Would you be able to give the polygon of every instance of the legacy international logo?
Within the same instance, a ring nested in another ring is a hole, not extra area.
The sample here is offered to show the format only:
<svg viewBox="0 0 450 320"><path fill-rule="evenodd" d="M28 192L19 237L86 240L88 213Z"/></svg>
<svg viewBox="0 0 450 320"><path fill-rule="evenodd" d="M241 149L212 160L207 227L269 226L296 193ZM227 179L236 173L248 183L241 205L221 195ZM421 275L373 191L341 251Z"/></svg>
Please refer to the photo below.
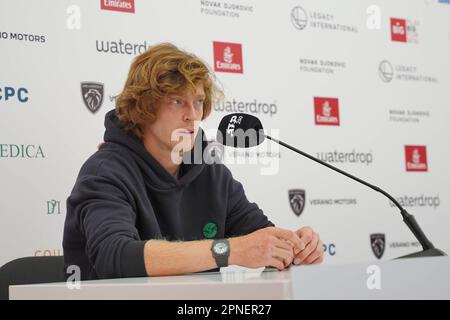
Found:
<svg viewBox="0 0 450 320"><path fill-rule="evenodd" d="M135 11L134 0L100 0L101 4L101 9L104 10L118 11L122 12L135 13Z"/></svg>
<svg viewBox="0 0 450 320"><path fill-rule="evenodd" d="M102 104L104 95L104 84L95 82L81 82L81 92L84 103L88 110L94 113L98 111Z"/></svg>
<svg viewBox="0 0 450 320"><path fill-rule="evenodd" d="M402 81L422 83L436 84L440 82L437 77L424 74L419 71L419 67L414 65L409 65L399 64L395 65L388 60L382 60L379 64L378 69L378 73L381 80L386 83L390 83L394 80L398 81Z"/></svg>
<svg viewBox="0 0 450 320"><path fill-rule="evenodd" d="M391 40L395 42L414 43L418 43L418 30L419 21L413 21L404 19L396 18L391 18L390 21L391 36Z"/></svg>
<svg viewBox="0 0 450 320"><path fill-rule="evenodd" d="M302 7L298 6L295 6L291 11L291 21L295 28L299 30L302 30L306 28L308 21L308 17L306 11Z"/></svg>
<svg viewBox="0 0 450 320"><path fill-rule="evenodd" d="M337 20L334 14L328 12L316 11L312 10L308 12L306 9L300 6L296 6L291 9L290 15L290 19L293 26L298 30L304 30L308 28L317 29L317 30L343 32L357 33L358 31L356 26L347 24Z"/></svg>
<svg viewBox="0 0 450 320"><path fill-rule="evenodd" d="M339 118L339 102L337 98L314 97L315 122L316 125L326 125L339 126L340 123Z"/></svg>
<svg viewBox="0 0 450 320"><path fill-rule="evenodd" d="M379 73L380 79L384 82L388 83L391 82L394 76L394 70L392 64L387 60L383 60L379 65Z"/></svg>
<svg viewBox="0 0 450 320"><path fill-rule="evenodd" d="M411 172L427 172L428 170L427 157L426 146L405 146L405 155L406 167L406 171Z"/></svg>
<svg viewBox="0 0 450 320"><path fill-rule="evenodd" d="M215 71L219 72L238 73L243 73L242 45L237 43L213 42L214 58L214 67Z"/></svg>

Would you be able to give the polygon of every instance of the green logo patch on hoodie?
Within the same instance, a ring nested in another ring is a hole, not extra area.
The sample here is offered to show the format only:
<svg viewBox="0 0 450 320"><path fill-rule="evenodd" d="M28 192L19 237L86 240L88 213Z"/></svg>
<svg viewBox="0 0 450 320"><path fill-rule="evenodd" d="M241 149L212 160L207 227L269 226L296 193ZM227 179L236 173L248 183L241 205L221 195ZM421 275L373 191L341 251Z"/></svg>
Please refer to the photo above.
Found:
<svg viewBox="0 0 450 320"><path fill-rule="evenodd" d="M217 233L217 225L214 223L210 222L210 223L205 224L203 228L203 234L205 237L206 238L211 239L215 237Z"/></svg>

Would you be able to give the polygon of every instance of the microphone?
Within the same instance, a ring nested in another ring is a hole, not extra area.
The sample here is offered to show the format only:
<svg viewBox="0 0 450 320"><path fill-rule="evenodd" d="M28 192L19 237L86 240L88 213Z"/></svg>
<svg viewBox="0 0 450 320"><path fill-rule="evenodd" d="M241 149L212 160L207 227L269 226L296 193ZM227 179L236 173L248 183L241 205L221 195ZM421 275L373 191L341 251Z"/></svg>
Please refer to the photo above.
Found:
<svg viewBox="0 0 450 320"><path fill-rule="evenodd" d="M252 115L241 113L235 113L224 116L219 125L216 140L226 146L238 148L248 148L256 146L262 143L266 138L279 144L295 152L354 180L382 194L392 201L399 210L404 222L420 243L423 249L423 251L400 257L399 258L425 257L436 256L446 256L446 253L438 249L430 242L421 229L413 215L409 214L390 194L380 188L350 174L340 169L310 155L281 141L264 134L262 123L258 118Z"/></svg>

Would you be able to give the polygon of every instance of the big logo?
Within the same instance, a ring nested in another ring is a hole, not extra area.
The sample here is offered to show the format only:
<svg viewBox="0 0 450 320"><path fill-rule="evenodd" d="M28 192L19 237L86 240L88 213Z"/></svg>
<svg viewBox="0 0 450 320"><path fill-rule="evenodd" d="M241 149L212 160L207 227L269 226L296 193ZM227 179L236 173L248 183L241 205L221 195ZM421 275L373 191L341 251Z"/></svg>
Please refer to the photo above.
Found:
<svg viewBox="0 0 450 320"><path fill-rule="evenodd" d="M407 42L407 35L406 20L404 19L392 18L390 19L391 25L391 39L392 41L403 42Z"/></svg>
<svg viewBox="0 0 450 320"><path fill-rule="evenodd" d="M98 111L102 104L104 95L104 86L102 83L90 82L81 82L81 90L83 101L88 110L94 113Z"/></svg>

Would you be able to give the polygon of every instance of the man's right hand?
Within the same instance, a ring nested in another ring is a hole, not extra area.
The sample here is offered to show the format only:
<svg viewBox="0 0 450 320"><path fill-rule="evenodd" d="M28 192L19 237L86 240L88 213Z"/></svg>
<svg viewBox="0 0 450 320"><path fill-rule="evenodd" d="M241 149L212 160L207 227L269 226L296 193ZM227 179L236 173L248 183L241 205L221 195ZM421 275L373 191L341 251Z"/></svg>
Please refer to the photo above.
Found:
<svg viewBox="0 0 450 320"><path fill-rule="evenodd" d="M295 253L304 249L305 245L300 239L296 233L292 231L275 227L270 227L261 229L247 235L229 239L230 243L230 250L229 265L233 264L251 268L254 268L270 266L275 267L279 270L282 270L291 264Z"/></svg>

